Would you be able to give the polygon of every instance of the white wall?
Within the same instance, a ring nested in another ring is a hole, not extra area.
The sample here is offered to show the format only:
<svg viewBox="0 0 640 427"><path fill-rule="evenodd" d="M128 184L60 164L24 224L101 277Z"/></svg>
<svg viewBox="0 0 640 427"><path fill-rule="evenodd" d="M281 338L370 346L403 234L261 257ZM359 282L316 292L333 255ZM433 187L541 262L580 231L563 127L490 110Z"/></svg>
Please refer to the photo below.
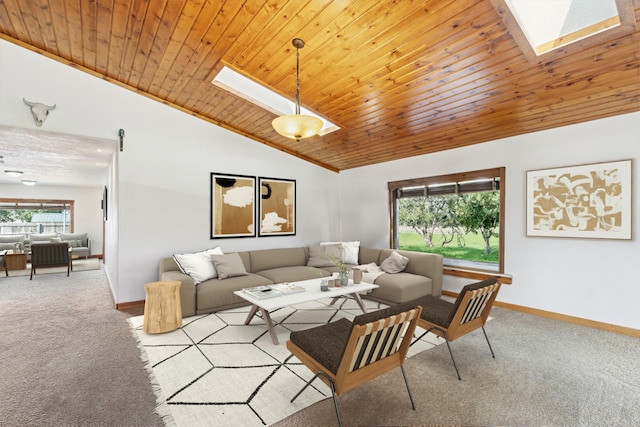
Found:
<svg viewBox="0 0 640 427"><path fill-rule="evenodd" d="M389 246L389 224L387 182L505 166L506 170L505 255L505 273L513 275L513 284L503 286L498 299L505 302L632 328L640 329L640 310L636 307L640 296L639 262L640 248L636 230L631 241L537 237L526 237L525 209L526 171L548 168L627 159L633 159L635 172L633 179L633 219L634 229L640 224L637 163L640 156L640 112L500 140L458 149L349 170L340 173L342 236L345 240L360 239L365 245L383 247ZM443 285L445 289L457 292L465 282L447 276Z"/></svg>
<svg viewBox="0 0 640 427"><path fill-rule="evenodd" d="M144 300L144 283L158 280L159 259L176 253L199 250L218 245L226 252L259 248L304 246L324 240L339 238L339 178L337 174L238 135L112 84L4 41L0 39L0 124L30 128L35 127L27 108L23 108L22 97L49 104L57 104L56 114L50 116L44 126L49 131L114 139L120 128L125 129L124 152L118 152L108 184L109 190L109 218L106 225L105 267L117 303ZM294 179L297 187L297 224L295 236L210 240L209 178L211 172Z"/></svg>
<svg viewBox="0 0 640 427"><path fill-rule="evenodd" d="M539 238L525 236L525 171L536 169L631 158L637 163L640 146L640 113L628 115L481 144L465 148L344 171L338 175L215 126L77 70L0 40L0 124L33 128L33 121L22 103L22 96L44 103L55 103L59 106L46 122L46 130L104 138L116 138L119 128L125 129L125 150L118 154L110 181L110 209L106 232L106 266L116 303L144 300L143 284L157 279L158 259L174 253L199 250L219 244L225 251L306 245L323 240L360 240L368 246L388 247L389 229L386 182L390 181L496 167L506 165L506 208L505 271L513 276L513 285L504 286L499 297L502 301L633 328L640 328L640 313L634 303L640 296L637 275L640 249L635 232L633 241ZM297 183L297 236L209 240L209 172L219 172L295 179ZM456 292L462 283L446 278L445 288ZM638 197L634 198L633 221L638 224ZM634 173L634 189L640 188Z"/></svg>
<svg viewBox="0 0 640 427"><path fill-rule="evenodd" d="M0 198L9 198L37 199L56 200L74 200L74 232L79 233L87 233L91 240L91 246L92 254L102 254L102 217L101 202L103 189L95 187L69 187L47 186L25 186L21 184L0 184Z"/></svg>

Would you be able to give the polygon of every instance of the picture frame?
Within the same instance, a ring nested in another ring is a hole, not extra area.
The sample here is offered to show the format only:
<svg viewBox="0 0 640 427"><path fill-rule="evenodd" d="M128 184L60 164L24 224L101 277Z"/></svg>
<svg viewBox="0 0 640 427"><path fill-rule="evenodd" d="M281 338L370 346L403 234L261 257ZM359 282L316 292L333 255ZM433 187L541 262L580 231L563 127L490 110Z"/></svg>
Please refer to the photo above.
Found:
<svg viewBox="0 0 640 427"><path fill-rule="evenodd" d="M296 181L291 179L281 179L275 178L259 177L258 181L259 189L259 221L258 232L260 237L273 236L296 235Z"/></svg>
<svg viewBox="0 0 640 427"><path fill-rule="evenodd" d="M527 189L526 196L527 236L561 237L628 240L632 238L632 159L539 170L527 171L526 176Z"/></svg>
<svg viewBox="0 0 640 427"><path fill-rule="evenodd" d="M256 178L251 176L211 172L210 177L210 239L225 238L256 237L256 219L255 210Z"/></svg>

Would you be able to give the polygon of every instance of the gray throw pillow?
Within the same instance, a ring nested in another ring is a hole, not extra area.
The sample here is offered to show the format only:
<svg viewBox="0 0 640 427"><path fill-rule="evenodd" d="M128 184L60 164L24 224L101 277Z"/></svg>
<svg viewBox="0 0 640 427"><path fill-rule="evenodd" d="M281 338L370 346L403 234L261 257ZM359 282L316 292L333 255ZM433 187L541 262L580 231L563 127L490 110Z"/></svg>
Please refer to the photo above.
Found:
<svg viewBox="0 0 640 427"><path fill-rule="evenodd" d="M218 279L224 279L239 276L249 275L248 274L240 256L238 253L230 253L232 254L216 255L210 255L218 275Z"/></svg>
<svg viewBox="0 0 640 427"><path fill-rule="evenodd" d="M329 245L309 246L309 259L306 266L317 267L323 267L336 266L336 260L339 261L342 259L342 244L327 244Z"/></svg>
<svg viewBox="0 0 640 427"><path fill-rule="evenodd" d="M393 251L390 256L381 263L381 269L387 273L392 274L402 272L405 268L409 261L408 258L401 255L396 251Z"/></svg>

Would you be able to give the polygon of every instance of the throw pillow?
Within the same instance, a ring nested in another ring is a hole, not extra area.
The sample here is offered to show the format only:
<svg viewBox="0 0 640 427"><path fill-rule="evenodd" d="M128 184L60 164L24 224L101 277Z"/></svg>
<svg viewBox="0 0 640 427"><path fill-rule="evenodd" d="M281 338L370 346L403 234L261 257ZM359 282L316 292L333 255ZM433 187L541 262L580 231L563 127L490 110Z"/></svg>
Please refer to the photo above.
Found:
<svg viewBox="0 0 640 427"><path fill-rule="evenodd" d="M52 243L61 243L64 241L59 237L52 237L50 241ZM72 247L74 246L70 243L69 246Z"/></svg>
<svg viewBox="0 0 640 427"><path fill-rule="evenodd" d="M248 275L239 253L232 253L231 254L219 255L210 255L220 280L232 277Z"/></svg>
<svg viewBox="0 0 640 427"><path fill-rule="evenodd" d="M396 251L393 251L390 256L381 263L381 269L390 274L398 273L404 270L409 261L409 258L403 256Z"/></svg>
<svg viewBox="0 0 640 427"><path fill-rule="evenodd" d="M222 254L222 250L218 247L206 250L201 252L189 254L175 254L173 257L181 272L190 276L194 281L196 285L204 281L217 277L217 273L211 258L211 254Z"/></svg>
<svg viewBox="0 0 640 427"><path fill-rule="evenodd" d="M60 233L59 236L63 241L81 240L78 246L83 246L83 242L87 241L88 235L87 233Z"/></svg>
<svg viewBox="0 0 640 427"><path fill-rule="evenodd" d="M309 259L306 266L317 267L323 267L336 266L336 260L342 260L342 244L332 244L328 245L309 246Z"/></svg>
<svg viewBox="0 0 640 427"><path fill-rule="evenodd" d="M347 264L352 264L357 265L359 262L359 253L360 241L348 241L344 242L321 242L320 245L331 245L340 244L342 247L342 256L341 261Z"/></svg>

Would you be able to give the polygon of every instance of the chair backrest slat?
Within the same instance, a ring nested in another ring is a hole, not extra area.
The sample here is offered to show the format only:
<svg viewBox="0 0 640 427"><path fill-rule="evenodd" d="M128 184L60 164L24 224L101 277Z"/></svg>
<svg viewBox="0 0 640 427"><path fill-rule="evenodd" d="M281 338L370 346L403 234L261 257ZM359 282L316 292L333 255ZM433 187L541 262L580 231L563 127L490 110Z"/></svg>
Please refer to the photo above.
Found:
<svg viewBox="0 0 640 427"><path fill-rule="evenodd" d="M481 317L488 301L495 290L496 290L499 285L496 284L488 286L472 291L468 291L470 298L464 312L460 322L461 325L468 322Z"/></svg>
<svg viewBox="0 0 640 427"><path fill-rule="evenodd" d="M388 357L398 352L403 337L410 323L416 316L416 309L363 325L349 365L349 372L353 371Z"/></svg>

